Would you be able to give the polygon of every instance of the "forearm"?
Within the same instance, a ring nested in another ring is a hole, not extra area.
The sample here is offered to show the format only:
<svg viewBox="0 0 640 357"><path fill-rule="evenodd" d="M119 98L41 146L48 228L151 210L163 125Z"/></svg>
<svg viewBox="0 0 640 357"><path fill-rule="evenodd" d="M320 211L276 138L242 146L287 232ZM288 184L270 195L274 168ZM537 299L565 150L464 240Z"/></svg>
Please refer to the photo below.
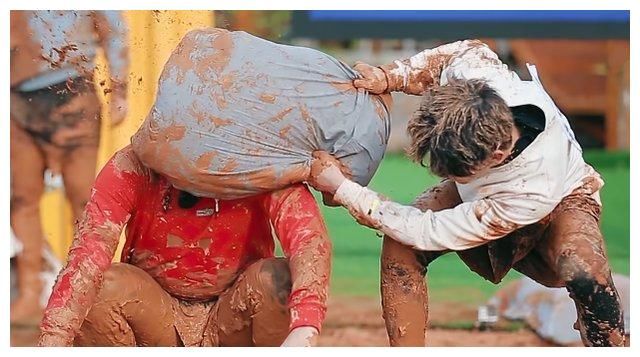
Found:
<svg viewBox="0 0 640 357"><path fill-rule="evenodd" d="M41 334L39 342L39 346L62 345L70 346L90 308L95 301L95 297L102 282L102 275L109 267L118 244L121 226L110 222L106 221L100 224L87 223L79 228L69 253L67 264L59 274L48 302L40 328Z"/></svg>
<svg viewBox="0 0 640 357"><path fill-rule="evenodd" d="M281 243L283 251L288 258L292 282L292 286L288 304L291 312L290 330L303 326L315 327L319 332L326 313L326 305L331 267L331 243L319 209L314 198L304 185L297 185L272 194L268 209L274 229Z"/></svg>
<svg viewBox="0 0 640 357"><path fill-rule="evenodd" d="M388 92L399 91L414 95L420 95L431 86L440 84L441 76L446 68L458 62L465 62L464 65L470 68L492 67L498 64L502 65L495 54L483 42L476 40L464 40L425 50L407 59L395 61L391 63L380 67L384 71L389 83Z"/></svg>
<svg viewBox="0 0 640 357"><path fill-rule="evenodd" d="M292 280L292 287L289 302L289 306L291 313L290 330L302 326L312 326L321 332L321 326L326 314L326 307L331 267L331 247L327 237L313 236L300 243L296 252L289 257L289 262Z"/></svg>
<svg viewBox="0 0 640 357"><path fill-rule="evenodd" d="M338 189L334 198L348 209L351 214L358 219L368 221L371 227L378 229L396 241L419 250L430 251L455 250L462 250L481 245L494 238L488 234L486 225L476 218L473 208L470 204L460 205L450 210L435 212L428 210L424 212L417 208L380 199L377 193L350 181L346 180Z"/></svg>

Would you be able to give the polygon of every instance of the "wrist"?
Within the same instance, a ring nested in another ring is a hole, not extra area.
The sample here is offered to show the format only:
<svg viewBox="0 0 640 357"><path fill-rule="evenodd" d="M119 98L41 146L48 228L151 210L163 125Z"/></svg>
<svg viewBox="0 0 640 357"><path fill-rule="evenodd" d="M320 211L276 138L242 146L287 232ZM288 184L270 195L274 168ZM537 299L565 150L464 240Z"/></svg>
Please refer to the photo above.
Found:
<svg viewBox="0 0 640 357"><path fill-rule="evenodd" d="M392 64L383 65L378 67L384 72L385 78L387 82L387 89L383 92L388 93L396 91L402 91L404 86L404 82L401 77L393 74L392 70L399 68L396 64L392 63Z"/></svg>
<svg viewBox="0 0 640 357"><path fill-rule="evenodd" d="M335 180L332 186L331 191L330 193L335 195L335 194L340 187L348 180L346 177L342 176Z"/></svg>
<svg viewBox="0 0 640 357"><path fill-rule="evenodd" d="M292 316L289 327L289 332L307 327L308 328L313 328L319 334L321 330L321 324L325 317L326 311L325 307L314 304L301 304L291 308L291 316Z"/></svg>
<svg viewBox="0 0 640 357"><path fill-rule="evenodd" d="M333 196L334 200L344 206L349 204L352 197L356 196L361 186L356 183L349 180L345 178L335 191Z"/></svg>

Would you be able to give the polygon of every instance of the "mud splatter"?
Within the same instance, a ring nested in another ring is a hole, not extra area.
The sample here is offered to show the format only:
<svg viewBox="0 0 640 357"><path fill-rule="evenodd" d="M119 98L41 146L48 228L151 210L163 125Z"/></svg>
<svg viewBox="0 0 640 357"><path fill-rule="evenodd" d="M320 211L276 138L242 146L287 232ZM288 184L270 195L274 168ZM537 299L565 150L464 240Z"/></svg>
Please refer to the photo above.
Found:
<svg viewBox="0 0 640 357"><path fill-rule="evenodd" d="M276 99L276 98L274 95L266 93L264 93L259 97L261 101L272 104L275 103Z"/></svg>
<svg viewBox="0 0 640 357"><path fill-rule="evenodd" d="M332 87L336 89L340 92L353 92L353 93L357 92L357 88L354 87L353 82L349 81L350 82L343 82L331 81L330 83Z"/></svg>
<svg viewBox="0 0 640 357"><path fill-rule="evenodd" d="M293 107L289 107L284 109L270 119L270 121L275 122L280 122L286 116L293 111Z"/></svg>
<svg viewBox="0 0 640 357"><path fill-rule="evenodd" d="M420 95L431 85L438 84L440 80L440 75L445 65L451 61L453 55L439 53L434 50L428 50L415 56L424 56L423 62L418 66L412 66L411 59L407 59L380 67L385 73L389 81L389 91L401 91L408 94Z"/></svg>
<svg viewBox="0 0 640 357"><path fill-rule="evenodd" d="M204 171L208 170L210 166L212 161L218 154L216 151L211 151L201 155L196 161L195 164L196 169Z"/></svg>
<svg viewBox="0 0 640 357"><path fill-rule="evenodd" d="M230 119L224 119L213 116L211 116L211 120L216 127L220 127L229 125L233 123L234 122Z"/></svg>
<svg viewBox="0 0 640 357"><path fill-rule="evenodd" d="M224 167L222 167L221 171L224 172L233 172L239 165L236 159L231 159L226 162Z"/></svg>

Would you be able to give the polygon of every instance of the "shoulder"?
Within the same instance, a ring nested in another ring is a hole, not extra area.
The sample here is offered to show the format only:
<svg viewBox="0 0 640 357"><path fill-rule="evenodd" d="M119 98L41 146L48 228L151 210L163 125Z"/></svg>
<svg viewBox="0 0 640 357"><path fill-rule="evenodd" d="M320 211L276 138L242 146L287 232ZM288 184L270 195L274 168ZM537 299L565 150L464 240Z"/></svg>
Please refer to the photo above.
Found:
<svg viewBox="0 0 640 357"><path fill-rule="evenodd" d="M151 172L148 168L144 166L133 150L131 144L115 153L107 165L115 172L120 173L125 173L132 174L138 176L150 176Z"/></svg>

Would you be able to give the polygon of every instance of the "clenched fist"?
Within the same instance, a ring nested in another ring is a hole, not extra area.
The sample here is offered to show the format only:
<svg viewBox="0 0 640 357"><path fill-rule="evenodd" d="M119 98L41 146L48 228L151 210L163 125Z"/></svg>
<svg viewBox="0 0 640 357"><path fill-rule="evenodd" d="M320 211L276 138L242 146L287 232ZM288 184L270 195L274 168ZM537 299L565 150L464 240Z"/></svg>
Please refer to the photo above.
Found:
<svg viewBox="0 0 640 357"><path fill-rule="evenodd" d="M381 94L386 92L389 88L388 78L385 73L381 68L372 66L362 62L356 62L354 69L363 77L354 80L353 83L356 88L361 88L366 90L373 94Z"/></svg>
<svg viewBox="0 0 640 357"><path fill-rule="evenodd" d="M311 166L311 170L308 182L316 190L333 194L346 178L342 172L340 162L328 153L323 151L317 151L313 153L313 160Z"/></svg>

